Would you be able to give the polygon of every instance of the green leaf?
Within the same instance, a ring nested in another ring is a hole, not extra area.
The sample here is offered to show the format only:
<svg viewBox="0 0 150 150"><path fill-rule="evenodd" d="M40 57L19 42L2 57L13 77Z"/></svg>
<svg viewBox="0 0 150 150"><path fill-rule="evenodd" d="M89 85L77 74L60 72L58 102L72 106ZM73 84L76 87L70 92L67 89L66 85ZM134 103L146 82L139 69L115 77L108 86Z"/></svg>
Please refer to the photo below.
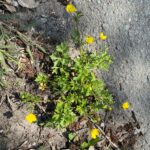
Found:
<svg viewBox="0 0 150 150"><path fill-rule="evenodd" d="M71 141L75 138L76 134L77 133L70 132L68 135L69 141Z"/></svg>
<svg viewBox="0 0 150 150"><path fill-rule="evenodd" d="M59 52L64 53L69 51L69 49L66 43L62 43L56 47L56 51Z"/></svg>
<svg viewBox="0 0 150 150"><path fill-rule="evenodd" d="M75 45L79 45L77 46L81 45L82 40L81 42L81 40L80 33L78 29L74 29L73 31L72 29L71 36L71 37Z"/></svg>
<svg viewBox="0 0 150 150"><path fill-rule="evenodd" d="M43 73L39 73L35 80L38 84L43 83L47 84L48 82L48 76L47 75Z"/></svg>
<svg viewBox="0 0 150 150"><path fill-rule="evenodd" d="M83 15L82 12L78 12L80 11L76 12L76 13L73 18L76 23L78 23L80 19Z"/></svg>
<svg viewBox="0 0 150 150"><path fill-rule="evenodd" d="M32 56L32 51L31 51L29 46L27 46L26 50L29 55L31 59L32 63L34 63L33 54Z"/></svg>
<svg viewBox="0 0 150 150"><path fill-rule="evenodd" d="M81 145L81 149L86 149L90 147L90 143L88 142L83 142Z"/></svg>
<svg viewBox="0 0 150 150"><path fill-rule="evenodd" d="M3 54L0 50L0 64L3 66L1 67L7 71L8 69L8 67L5 61L5 59Z"/></svg>

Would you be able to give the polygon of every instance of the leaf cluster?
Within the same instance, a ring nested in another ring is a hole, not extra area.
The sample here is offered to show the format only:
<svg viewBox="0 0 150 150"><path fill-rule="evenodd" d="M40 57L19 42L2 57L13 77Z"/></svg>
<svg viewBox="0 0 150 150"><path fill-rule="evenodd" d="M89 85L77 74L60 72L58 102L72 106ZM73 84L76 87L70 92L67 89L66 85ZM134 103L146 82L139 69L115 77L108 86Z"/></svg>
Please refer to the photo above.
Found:
<svg viewBox="0 0 150 150"><path fill-rule="evenodd" d="M53 92L58 94L60 98L56 104L56 109L51 121L58 127L65 127L73 122L80 116L87 115L91 115L96 112L108 105L112 104L112 97L106 88L104 83L102 79L98 79L95 74L95 71L98 69L108 70L109 66L112 62L111 58L107 50L102 51L99 53L96 51L90 52L83 49L79 49L79 55L73 59L71 57L69 53L69 48L66 43L62 43L56 47L56 51L50 56L53 62L52 72L53 76L52 77L51 84L53 88Z"/></svg>
<svg viewBox="0 0 150 150"><path fill-rule="evenodd" d="M38 84L42 83L47 84L49 79L48 80L48 76L47 75L43 73L39 73L35 80Z"/></svg>

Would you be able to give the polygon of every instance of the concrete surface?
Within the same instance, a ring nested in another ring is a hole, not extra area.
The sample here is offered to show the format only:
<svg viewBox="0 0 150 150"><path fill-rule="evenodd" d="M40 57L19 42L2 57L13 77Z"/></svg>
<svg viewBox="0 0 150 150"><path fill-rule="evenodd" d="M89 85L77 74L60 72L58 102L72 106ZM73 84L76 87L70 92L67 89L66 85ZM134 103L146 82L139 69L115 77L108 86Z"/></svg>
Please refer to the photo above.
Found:
<svg viewBox="0 0 150 150"><path fill-rule="evenodd" d="M109 72L104 75L107 84L111 92L119 99L123 101L129 101L132 105L132 109L135 113L138 121L140 122L141 130L144 135L142 139L140 139L135 147L136 150L150 150L150 93L150 0L75 0L75 3L78 9L84 13L84 16L82 20L81 27L85 34L91 34L98 38L99 31L104 31L108 37L108 43L110 46L110 53L115 57L114 63L111 67ZM121 119L122 116L119 116L117 112L117 120ZM129 116L131 112L127 110L126 115ZM121 115L122 110L119 110Z"/></svg>

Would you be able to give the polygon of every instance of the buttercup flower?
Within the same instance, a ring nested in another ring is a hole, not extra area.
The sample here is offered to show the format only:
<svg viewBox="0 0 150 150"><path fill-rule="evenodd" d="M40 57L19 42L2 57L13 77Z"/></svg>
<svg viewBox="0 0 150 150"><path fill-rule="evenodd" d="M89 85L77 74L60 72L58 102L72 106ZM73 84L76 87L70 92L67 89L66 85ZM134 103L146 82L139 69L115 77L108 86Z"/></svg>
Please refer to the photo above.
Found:
<svg viewBox="0 0 150 150"><path fill-rule="evenodd" d="M66 7L66 11L71 14L72 13L76 12L77 11L76 7L72 4L68 4Z"/></svg>
<svg viewBox="0 0 150 150"><path fill-rule="evenodd" d="M41 91L44 91L46 88L47 87L45 83L40 83L39 88Z"/></svg>
<svg viewBox="0 0 150 150"><path fill-rule="evenodd" d="M92 44L94 41L94 37L88 35L87 37L86 35L86 43L88 44Z"/></svg>
<svg viewBox="0 0 150 150"><path fill-rule="evenodd" d="M98 129L95 128L90 131L91 137L93 139L95 139L99 136L100 132Z"/></svg>
<svg viewBox="0 0 150 150"><path fill-rule="evenodd" d="M111 111L112 111L112 107L109 107L108 110Z"/></svg>
<svg viewBox="0 0 150 150"><path fill-rule="evenodd" d="M103 34L105 33L101 32L100 33L100 40L102 40L103 41L107 39L107 36Z"/></svg>
<svg viewBox="0 0 150 150"><path fill-rule="evenodd" d="M125 110L129 108L130 106L131 105L127 102L125 102L122 104L122 108Z"/></svg>
<svg viewBox="0 0 150 150"><path fill-rule="evenodd" d="M32 113L28 114L25 118L29 123L32 123L37 121L37 117L33 114Z"/></svg>

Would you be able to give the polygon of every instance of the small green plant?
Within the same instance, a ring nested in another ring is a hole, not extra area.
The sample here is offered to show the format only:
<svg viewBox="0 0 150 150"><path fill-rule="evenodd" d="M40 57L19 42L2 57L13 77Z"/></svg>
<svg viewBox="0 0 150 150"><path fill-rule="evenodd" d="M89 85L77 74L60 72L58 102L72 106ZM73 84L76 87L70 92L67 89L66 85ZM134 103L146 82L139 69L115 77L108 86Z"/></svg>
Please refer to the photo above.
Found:
<svg viewBox="0 0 150 150"><path fill-rule="evenodd" d="M21 93L20 94L20 98L21 98L23 102L28 104L29 108L34 109L34 106L40 102L41 100L42 99L38 96L33 95L27 92L23 92Z"/></svg>
<svg viewBox="0 0 150 150"><path fill-rule="evenodd" d="M83 142L81 145L81 149L84 149L82 150L87 149L91 146L95 146L93 145L98 144L96 143L100 141L100 139L98 138L94 139L92 139L86 142Z"/></svg>
<svg viewBox="0 0 150 150"><path fill-rule="evenodd" d="M6 82L2 80L2 77L8 73L9 71L10 73L10 68L8 64L12 63L16 65L18 65L18 63L15 56L15 52L14 52L16 47L15 46L10 40L11 38L9 37L11 37L10 33L9 33L4 29L2 25L0 25L0 88L4 88L5 87L5 83L3 82Z"/></svg>
<svg viewBox="0 0 150 150"><path fill-rule="evenodd" d="M28 37L21 33L17 30L11 26L2 22L0 22L0 89L5 88L7 88L7 81L3 80L5 76L10 76L12 73L13 72L18 74L22 70L24 70L24 64L27 62L23 63L21 62L22 58L22 56L24 57L25 55L30 58L31 62L31 63L34 67L35 64L34 63L33 57L32 50L36 48L44 53L46 53L46 51L39 45ZM43 90L45 85L40 85L42 88Z"/></svg>
<svg viewBox="0 0 150 150"><path fill-rule="evenodd" d="M5 73L3 69L1 67L0 70L0 91L5 85L5 83L4 83L2 78Z"/></svg>
<svg viewBox="0 0 150 150"><path fill-rule="evenodd" d="M10 39L11 35L10 33L6 31L6 29L2 26L0 26L0 64L1 68L7 72L9 68L8 65L9 64L7 64L9 62L14 62L12 63L18 64L18 63L15 57L15 52L14 52L16 48L16 46L12 43ZM7 63L5 62L7 61L8 62Z"/></svg>
<svg viewBox="0 0 150 150"><path fill-rule="evenodd" d="M82 116L86 117L90 117L94 116L100 109L104 109L109 107L113 102L113 98L109 92L106 88L102 78L97 78L96 73L97 70L108 70L110 65L112 62L110 55L108 53L108 48L105 49L99 48L99 50L91 49L93 50L87 48L87 44L93 44L95 40L93 36L87 36L85 41L83 36L79 30L78 24L79 20L82 15L79 11L78 13L75 8L71 3L67 9L68 13L74 13L73 18L75 25L71 34L71 38L75 46L69 47L69 43L65 42L61 43L62 44L56 46L56 50L50 57L53 63L51 70L51 75L49 78L45 73L40 73L35 80L39 85L40 90L44 91L49 84L51 91L54 98L52 99L55 105L55 109L47 123L47 126L51 125L58 128L62 128L66 127ZM29 98L33 96L27 94L27 95L23 96L27 103L29 100L34 102L36 98ZM74 49L78 54L74 58L70 53L70 49ZM99 38L102 40L106 40L108 37L103 34L103 38Z"/></svg>
<svg viewBox="0 0 150 150"><path fill-rule="evenodd" d="M108 53L108 49L100 49L99 51L93 50L88 50L79 30L78 27L79 20L82 14L77 11L73 16L75 26L71 35L73 43L79 48L75 50L78 51L78 55L72 59L70 52L70 48L67 42L56 46L56 50L50 57L53 62L52 73L52 77L50 83L53 89L53 93L60 97L56 102L56 108L52 117L48 123L53 125L59 128L66 127L70 124L74 122L79 116L89 116L91 117L101 109L110 107L108 106L113 103L113 99L111 95L106 88L102 78L97 78L95 72L100 69L103 70L108 70L110 65L112 62L110 55ZM94 43L94 38L92 36L88 36L86 41L88 45Z"/></svg>
<svg viewBox="0 0 150 150"><path fill-rule="evenodd" d="M102 79L98 79L95 74L95 70L100 69L108 70L109 66L112 62L107 50L102 51L99 53L96 51L89 52L84 49L80 49L79 54L76 58L72 59L69 53L69 48L66 43L62 43L62 44L57 46L56 51L50 56L53 61L53 68L52 66L53 80L51 82L54 92L59 93L60 97L56 105L56 109L52 120L57 127L65 127L75 121L78 116L87 115L91 115L96 112L108 105L112 104L112 97L106 88L104 83Z"/></svg>
<svg viewBox="0 0 150 150"><path fill-rule="evenodd" d="M81 12L76 12L76 13L73 17L74 25L75 23L73 30L72 28L71 36L72 40L76 47L77 46L78 47L82 45L83 41L83 39L81 37L81 33L80 33L78 25L81 17L83 16Z"/></svg>
<svg viewBox="0 0 150 150"><path fill-rule="evenodd" d="M44 83L47 84L49 79L48 80L48 76L47 75L43 73L39 73L35 80L38 84Z"/></svg>
<svg viewBox="0 0 150 150"><path fill-rule="evenodd" d="M69 134L68 132L68 138L70 143L76 136L76 133L70 132Z"/></svg>
<svg viewBox="0 0 150 150"><path fill-rule="evenodd" d="M48 80L48 76L47 75L43 73L39 73L35 80L38 84L39 86L39 90L44 91L47 87L47 85L49 81Z"/></svg>
<svg viewBox="0 0 150 150"><path fill-rule="evenodd" d="M4 69L7 73L11 67L12 69L12 65L15 69L16 68L22 67L20 65L20 60L18 59L23 53L28 56L30 57L32 63L34 63L33 55L32 53L32 49L36 48L44 53L46 53L45 49L43 48L31 39L13 28L6 24L2 22L0 22L0 67ZM16 42L19 41L23 43L24 45L21 46ZM20 46L23 50L23 51L20 50Z"/></svg>

